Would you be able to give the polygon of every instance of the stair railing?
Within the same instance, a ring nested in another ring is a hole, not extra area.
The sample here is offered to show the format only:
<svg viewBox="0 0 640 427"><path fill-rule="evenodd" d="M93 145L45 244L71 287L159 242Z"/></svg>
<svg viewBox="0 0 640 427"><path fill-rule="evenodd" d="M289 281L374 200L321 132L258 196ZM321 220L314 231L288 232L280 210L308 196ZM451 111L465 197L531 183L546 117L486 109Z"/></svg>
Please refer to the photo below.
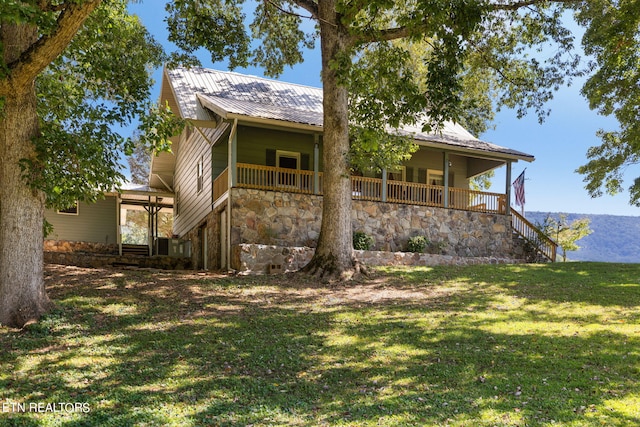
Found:
<svg viewBox="0 0 640 427"><path fill-rule="evenodd" d="M558 244L541 231L541 230L530 222L523 216L514 210L511 210L512 218L512 227L520 236L533 245L536 250L546 258L552 262L556 262L556 257Z"/></svg>

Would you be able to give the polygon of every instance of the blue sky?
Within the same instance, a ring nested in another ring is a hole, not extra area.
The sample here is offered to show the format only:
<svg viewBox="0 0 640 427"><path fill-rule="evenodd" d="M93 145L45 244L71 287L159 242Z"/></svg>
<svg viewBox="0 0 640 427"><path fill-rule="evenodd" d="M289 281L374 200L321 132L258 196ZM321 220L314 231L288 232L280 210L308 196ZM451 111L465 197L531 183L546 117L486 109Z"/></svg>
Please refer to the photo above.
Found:
<svg viewBox="0 0 640 427"><path fill-rule="evenodd" d="M518 120L514 111L504 110L498 114L494 123L496 128L480 136L483 140L531 154L537 158L533 163L519 162L513 165L513 180L526 168L526 211L541 211L639 216L640 208L628 205L629 196L627 190L615 196L604 195L598 198L590 198L584 188L583 177L575 172L576 168L587 162L586 153L589 147L600 144L595 132L601 128L613 130L617 127L614 119L600 116L588 108L587 102L579 93L581 85L579 82L570 87L561 88L549 106L551 114L543 124L539 124L535 113ZM285 71L279 79L288 82L320 87L320 58L317 50L305 54L305 62ZM136 13L155 37L169 49L164 20L164 7L154 2L147 1L130 6L130 10ZM503 168L497 171L490 191L504 192L506 182ZM199 56L204 67L226 70L225 64L212 64L207 52L203 52ZM640 167L631 167L626 171L624 187L628 187L636 176L640 176ZM263 76L261 69L252 68L234 70L241 73ZM160 69L155 74L157 81L154 96L159 96L160 84Z"/></svg>

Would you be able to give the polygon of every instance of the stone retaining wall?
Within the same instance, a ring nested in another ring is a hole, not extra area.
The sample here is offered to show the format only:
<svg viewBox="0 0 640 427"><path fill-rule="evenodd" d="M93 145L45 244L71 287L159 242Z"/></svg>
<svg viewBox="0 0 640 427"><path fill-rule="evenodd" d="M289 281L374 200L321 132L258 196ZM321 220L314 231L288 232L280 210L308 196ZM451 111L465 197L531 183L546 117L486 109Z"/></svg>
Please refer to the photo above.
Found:
<svg viewBox="0 0 640 427"><path fill-rule="evenodd" d="M94 254L75 252L58 252L44 251L44 262L50 264L70 265L89 268L99 268L109 266L133 266L143 268L151 268L169 270L182 270L192 268L191 259L162 256L147 257L134 255L126 255Z"/></svg>
<svg viewBox="0 0 640 427"><path fill-rule="evenodd" d="M423 235L437 247L440 254L452 256L511 258L513 253L513 242L509 216L432 207L353 200L352 227L354 232L361 231L375 238L373 250L394 252L406 250L409 237ZM322 212L322 197L313 195L235 188L231 192L231 224L232 228L231 241L232 246L246 243L295 247L314 247L319 234Z"/></svg>
<svg viewBox="0 0 640 427"><path fill-rule="evenodd" d="M297 271L309 262L315 252L315 248L303 247L285 247L272 245L250 244L241 244L232 246L232 256L239 273L250 275L269 274L271 265L281 265L281 272L288 272ZM425 254L402 252L370 251L355 251L356 257L366 265L375 266L420 266L453 265L496 264L515 264L525 262L517 259L494 257L470 257L434 254Z"/></svg>

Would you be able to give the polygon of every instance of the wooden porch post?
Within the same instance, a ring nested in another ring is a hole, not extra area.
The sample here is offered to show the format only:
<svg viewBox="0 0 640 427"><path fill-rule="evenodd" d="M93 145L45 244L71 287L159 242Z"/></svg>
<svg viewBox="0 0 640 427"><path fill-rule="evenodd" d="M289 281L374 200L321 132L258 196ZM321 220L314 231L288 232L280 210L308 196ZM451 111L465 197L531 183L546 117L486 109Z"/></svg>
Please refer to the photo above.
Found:
<svg viewBox="0 0 640 427"><path fill-rule="evenodd" d="M449 153L445 151L443 154L443 174L444 188L443 207L448 209L449 205Z"/></svg>
<svg viewBox="0 0 640 427"><path fill-rule="evenodd" d="M313 183L314 189L314 194L318 195L320 193L319 182L319 143L319 135L314 133L314 163L313 167L314 167L313 173L314 185Z"/></svg>
<svg viewBox="0 0 640 427"><path fill-rule="evenodd" d="M229 176L228 183L229 189L237 185L237 130L238 120L234 118L234 120L228 142L229 146L228 151L228 172ZM220 266L224 269L230 267L231 259L231 203L228 202L226 207L221 215L226 215L225 222L226 235L224 241L221 242L221 251L225 251L225 257L226 265ZM231 192L229 192L229 197L231 197Z"/></svg>
<svg viewBox="0 0 640 427"><path fill-rule="evenodd" d="M117 225L117 234L118 252L119 256L122 256L122 215L121 217L122 201L121 195L119 192L117 195L116 209Z"/></svg>
<svg viewBox="0 0 640 427"><path fill-rule="evenodd" d="M506 212L505 210L506 215L511 215L511 191L512 169L512 162L508 161L506 163L506 181L505 185L506 187L505 191L506 205Z"/></svg>
<svg viewBox="0 0 640 427"><path fill-rule="evenodd" d="M149 257L153 255L152 251L153 241L153 217L151 200L151 196L149 194L148 199L147 208L146 208L148 215L148 251Z"/></svg>
<svg viewBox="0 0 640 427"><path fill-rule="evenodd" d="M382 182L381 197L381 201L386 203L387 199L387 178L388 174L386 168L382 168Z"/></svg>
<svg viewBox="0 0 640 427"><path fill-rule="evenodd" d="M228 181L229 185L229 188L235 187L237 184L237 126L238 122L236 118L234 120L228 142L229 146L228 153L228 169L229 177Z"/></svg>

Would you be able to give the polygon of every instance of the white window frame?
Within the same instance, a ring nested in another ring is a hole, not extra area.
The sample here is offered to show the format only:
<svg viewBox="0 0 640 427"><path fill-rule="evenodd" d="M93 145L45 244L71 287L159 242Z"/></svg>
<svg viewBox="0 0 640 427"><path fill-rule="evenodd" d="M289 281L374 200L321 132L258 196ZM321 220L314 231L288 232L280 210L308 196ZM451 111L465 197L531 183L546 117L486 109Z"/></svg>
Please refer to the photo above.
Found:
<svg viewBox="0 0 640 427"><path fill-rule="evenodd" d="M441 170L431 169L427 169L427 171L426 184L431 185L433 185L432 182L434 179L440 183L434 185L437 185L444 186L444 172Z"/></svg>
<svg viewBox="0 0 640 427"><path fill-rule="evenodd" d="M296 170L300 170L301 157L301 153L300 152L296 152L280 150L276 150L276 167L280 167L280 160L282 157L289 158L295 158L297 166Z"/></svg>
<svg viewBox="0 0 640 427"><path fill-rule="evenodd" d="M78 216L79 214L79 204L77 200L76 200L74 205L72 206L71 206L65 210L57 210L57 214L64 215ZM71 211L74 207L75 208L75 212L64 212L67 210Z"/></svg>

